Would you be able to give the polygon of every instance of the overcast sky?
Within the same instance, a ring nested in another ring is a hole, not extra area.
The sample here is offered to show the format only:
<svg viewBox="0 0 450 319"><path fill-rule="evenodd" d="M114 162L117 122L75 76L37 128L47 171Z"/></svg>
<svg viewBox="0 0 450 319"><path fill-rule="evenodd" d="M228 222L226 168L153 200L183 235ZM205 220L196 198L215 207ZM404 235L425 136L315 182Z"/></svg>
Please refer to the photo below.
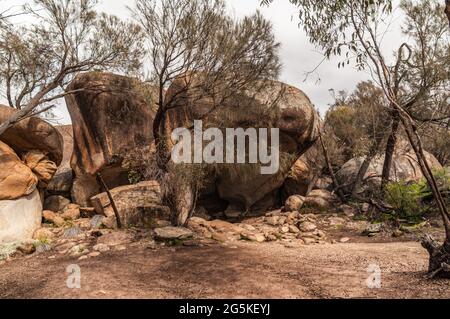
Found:
<svg viewBox="0 0 450 319"><path fill-rule="evenodd" d="M305 82L305 73L312 70L322 61L323 57L309 42L304 32L298 26L298 9L287 0L275 0L273 5L269 7L259 7L260 0L226 0L230 14L238 18L253 13L258 9L273 23L277 40L282 44L280 53L283 66L281 81L288 83L301 89L308 95L323 115L326 111L328 106L333 100L329 89L352 91L359 81L369 79L369 75L364 72L359 72L351 66L341 70L337 68L338 60L327 61L322 64L317 73L311 76ZM99 6L99 10L119 16L125 19L132 18L126 7L132 5L133 1L129 0L102 0ZM62 125L71 122L65 106L61 106L54 112ZM393 50L395 44L399 38L398 31L392 31L390 35L385 38L389 40L385 44L386 50ZM8 4L17 4L25 2L18 0L7 0ZM395 26L400 18L395 17L394 30L396 30Z"/></svg>

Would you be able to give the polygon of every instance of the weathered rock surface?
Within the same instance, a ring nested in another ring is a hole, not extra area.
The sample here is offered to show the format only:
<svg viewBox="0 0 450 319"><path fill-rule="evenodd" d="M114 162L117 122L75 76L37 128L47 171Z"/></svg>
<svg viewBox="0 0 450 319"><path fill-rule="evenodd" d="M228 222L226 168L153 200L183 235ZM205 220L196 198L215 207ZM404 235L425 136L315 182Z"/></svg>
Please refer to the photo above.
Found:
<svg viewBox="0 0 450 319"><path fill-rule="evenodd" d="M34 150L24 154L22 158L24 163L29 167L39 180L40 184L40 188L45 189L52 178L55 174L57 170L57 166L54 162L50 161L46 155L42 151Z"/></svg>
<svg viewBox="0 0 450 319"><path fill-rule="evenodd" d="M318 189L310 192L306 198L304 203L306 207L313 208L320 210L327 210L327 209L335 207L339 202L339 198L338 200L337 196L326 190Z"/></svg>
<svg viewBox="0 0 450 319"><path fill-rule="evenodd" d="M160 219L166 220L170 218L170 210L162 205L162 198L161 189L159 183L155 181L150 181L132 185L119 187L111 190L112 196L119 212L121 221L124 226L151 226L155 219ZM113 222L112 223L104 222L107 225L115 225L115 215L109 199L107 193L102 193L90 199L98 215L99 214L104 215Z"/></svg>
<svg viewBox="0 0 450 319"><path fill-rule="evenodd" d="M72 125L67 125L63 126L56 126L56 129L59 131L63 138L64 143L63 154L63 158L61 163L52 179L46 189L46 192L51 195L64 195L62 196L70 197L73 181L73 171L70 165L70 161L72 156L73 150L73 132Z"/></svg>
<svg viewBox="0 0 450 319"><path fill-rule="evenodd" d="M44 204L44 209L47 210L55 212L61 212L65 207L71 203L68 199L62 196L56 195L52 196L50 196L45 199Z"/></svg>
<svg viewBox="0 0 450 319"><path fill-rule="evenodd" d="M60 227L64 225L65 223L64 219L61 216L54 212L49 210L44 210L42 214L44 222L48 223L53 224L58 227Z"/></svg>
<svg viewBox="0 0 450 319"><path fill-rule="evenodd" d="M296 195L289 197L285 204L285 211L290 212L300 211L303 206L305 202L305 197L299 195Z"/></svg>
<svg viewBox="0 0 450 319"><path fill-rule="evenodd" d="M23 164L12 148L0 141L0 200L14 200L29 195L35 191L37 186L38 180L29 167Z"/></svg>
<svg viewBox="0 0 450 319"><path fill-rule="evenodd" d="M323 165L319 149L316 143L304 154L296 161L290 170L285 180L281 191L282 199L284 200L294 195L306 196L310 190L316 188L314 184L316 183L316 175L320 175Z"/></svg>
<svg viewBox="0 0 450 319"><path fill-rule="evenodd" d="M37 117L32 117L21 121L6 131L0 138L0 140L8 145L20 156L30 151L39 150L48 157L50 161L54 162L57 166L61 163L63 156L63 139L61 135L55 127L43 120ZM8 118L17 111L9 107L0 105L0 123L8 119Z"/></svg>
<svg viewBox="0 0 450 319"><path fill-rule="evenodd" d="M153 109L155 102L154 88L140 84L137 80L108 73L92 72L79 75L70 85L69 89L89 89L66 97L66 101L73 125L74 151L70 162L75 174L75 179L72 191L73 201L82 206L89 206L89 199L102 191L95 177L98 172L102 174L108 186L112 188L129 184L127 173L121 166L124 158L130 152L150 145L152 141L152 126L154 115Z"/></svg>
<svg viewBox="0 0 450 319"><path fill-rule="evenodd" d="M163 228L159 228L155 229L155 234L157 239L162 240L180 240L187 239L193 236L193 232L190 230L186 228L180 227L165 227Z"/></svg>
<svg viewBox="0 0 450 319"><path fill-rule="evenodd" d="M240 208L243 212L254 211L256 206L260 212L275 204L277 198L276 193L283 184L288 172L299 157L316 141L321 123L318 115L308 97L301 90L279 82L271 82L267 89L260 92L248 92L240 96L236 96L222 106L212 110L215 101L206 98L197 100L198 93L193 90L185 90L186 84L198 80L187 77L178 78L171 86L166 93L166 100L170 100L175 96L175 108L169 111L166 122L168 137L174 129L181 127L190 127L194 120L202 119L204 126L224 128L226 127L261 128L276 127L280 129L281 166L279 172L273 175L262 175L258 164L250 165L225 165L218 168L212 178L217 180L217 194L236 208ZM264 200L266 207L259 207L258 203ZM276 99L278 104L274 111L273 103ZM169 145L173 145L173 141L168 141Z"/></svg>
<svg viewBox="0 0 450 319"><path fill-rule="evenodd" d="M423 176L415 155L411 148L403 142L398 145L394 154L392 167L390 176L391 180L399 182L400 181L410 182L420 180ZM373 159L368 169L364 178L366 181L358 192L362 193L369 192L379 189L381 182L381 178L384 162L384 155ZM343 165L343 167L337 173L337 177L341 185L349 185L354 181L365 158L355 158ZM432 154L425 152L426 158L432 169L439 170L443 168L438 161ZM350 192L351 188L347 188L346 191Z"/></svg>
<svg viewBox="0 0 450 319"><path fill-rule="evenodd" d="M27 196L14 200L4 200L0 201L0 243L5 243L24 240L31 239L36 230L40 228L42 219L42 204L39 192L40 191L36 190L34 192Z"/></svg>

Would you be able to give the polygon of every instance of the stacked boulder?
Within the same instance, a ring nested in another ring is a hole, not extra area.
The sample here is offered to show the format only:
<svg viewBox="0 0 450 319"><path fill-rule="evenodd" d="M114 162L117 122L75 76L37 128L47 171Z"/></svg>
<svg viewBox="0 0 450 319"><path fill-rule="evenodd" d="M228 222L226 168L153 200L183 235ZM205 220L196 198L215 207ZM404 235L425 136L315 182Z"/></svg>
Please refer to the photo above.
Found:
<svg viewBox="0 0 450 319"><path fill-rule="evenodd" d="M420 180L424 177L422 173L416 156L410 145L405 141L400 140L395 150L393 157L393 161L390 176L391 181L398 182L416 182ZM379 155L372 160L364 177L364 182L358 192L369 194L377 191L381 185L381 178L385 159L384 155ZM341 185L351 185L344 188L344 191L351 192L351 186L354 181L365 158L360 157L352 159L343 165L341 169L337 173L337 177ZM425 151L425 156L432 170L438 171L443 169L442 165L438 161L435 156Z"/></svg>
<svg viewBox="0 0 450 319"><path fill-rule="evenodd" d="M31 117L20 122L9 129L0 137L0 243L32 239L34 232L41 226L43 193L55 174L62 159L63 139L57 130L50 124L36 117ZM17 110L4 106L0 106L0 123L8 119Z"/></svg>
<svg viewBox="0 0 450 319"><path fill-rule="evenodd" d="M78 75L68 89L80 91L66 97L66 102L71 118L73 126L73 152L71 160L71 164L74 174L74 180L72 190L72 198L75 203L84 206L89 206L91 197L103 192L102 186L98 183L96 175L100 173L109 187L113 188L130 184L127 170L122 167L125 156L133 152L149 148L153 140L152 127L157 99L155 88L144 84L134 79L108 73L92 72Z"/></svg>
<svg viewBox="0 0 450 319"><path fill-rule="evenodd" d="M169 137L175 129L182 127L191 128L195 120L202 120L204 127L215 127L223 130L228 127L237 128L280 128L280 170L274 175L262 175L260 171L260 165L215 165L206 184L211 185L203 195L204 199L213 196L219 199L215 202L222 204L224 200L228 207L226 215L235 216L235 212L247 213L251 212L260 213L279 204L279 193L287 176L296 162L317 140L321 126L320 117L308 97L298 88L276 81L269 81L262 90L249 91L237 94L225 102L203 97L197 91L195 81L201 81L201 74L187 74L176 79L169 88L166 94L166 101L170 101L174 107L167 112L165 127ZM301 183L309 183L304 180L310 177L309 173L305 173ZM299 167L299 175L303 174L304 167ZM170 140L166 143L171 146L175 143ZM216 103L223 103L218 108Z"/></svg>

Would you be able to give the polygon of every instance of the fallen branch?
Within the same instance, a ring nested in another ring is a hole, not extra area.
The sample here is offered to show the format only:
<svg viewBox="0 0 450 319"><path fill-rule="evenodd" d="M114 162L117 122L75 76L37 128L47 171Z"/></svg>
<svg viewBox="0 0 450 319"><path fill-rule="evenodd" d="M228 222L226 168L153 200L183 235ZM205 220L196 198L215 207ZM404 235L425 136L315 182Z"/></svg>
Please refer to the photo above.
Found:
<svg viewBox="0 0 450 319"><path fill-rule="evenodd" d="M97 175L97 178L99 182L102 186L107 194L114 212L116 218L118 230L122 228L122 225L119 213L116 205L112 195L101 174L99 172Z"/></svg>

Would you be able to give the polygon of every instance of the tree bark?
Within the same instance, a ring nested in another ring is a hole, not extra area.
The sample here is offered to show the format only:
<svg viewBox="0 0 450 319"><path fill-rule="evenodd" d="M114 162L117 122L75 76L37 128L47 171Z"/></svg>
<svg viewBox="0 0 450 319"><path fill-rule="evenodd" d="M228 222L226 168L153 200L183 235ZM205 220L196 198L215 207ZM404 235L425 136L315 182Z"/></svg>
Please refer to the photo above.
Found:
<svg viewBox="0 0 450 319"><path fill-rule="evenodd" d="M325 160L328 170L333 182L335 190L336 190L337 194L340 199L342 203L346 203L347 201L341 188L338 181L333 169L328 153L327 149L323 140L322 134L319 130L319 137L322 148L324 155Z"/></svg>
<svg viewBox="0 0 450 319"><path fill-rule="evenodd" d="M377 149L373 148L366 157L361 166L355 179L355 181L352 188L352 197L356 197L357 194L363 180L370 165L370 164L377 153Z"/></svg>
<svg viewBox="0 0 450 319"><path fill-rule="evenodd" d="M397 111L394 111L392 124L391 128L391 132L387 142L385 154L385 159L382 174L382 179L381 186L382 192L390 180L390 173L392 169L393 157L395 152L395 148L397 143L397 137L400 124L400 117Z"/></svg>
<svg viewBox="0 0 450 319"><path fill-rule="evenodd" d="M430 187L444 222L446 237L444 244L442 246L430 236L425 237L422 241L422 246L427 249L430 255L429 266L429 273L431 278L437 276L450 277L450 216L446 206L445 202L439 189L436 180L424 154L422 142L414 123L411 119L404 116L401 116L402 123L404 124L407 135L418 159L419 164L424 175Z"/></svg>

